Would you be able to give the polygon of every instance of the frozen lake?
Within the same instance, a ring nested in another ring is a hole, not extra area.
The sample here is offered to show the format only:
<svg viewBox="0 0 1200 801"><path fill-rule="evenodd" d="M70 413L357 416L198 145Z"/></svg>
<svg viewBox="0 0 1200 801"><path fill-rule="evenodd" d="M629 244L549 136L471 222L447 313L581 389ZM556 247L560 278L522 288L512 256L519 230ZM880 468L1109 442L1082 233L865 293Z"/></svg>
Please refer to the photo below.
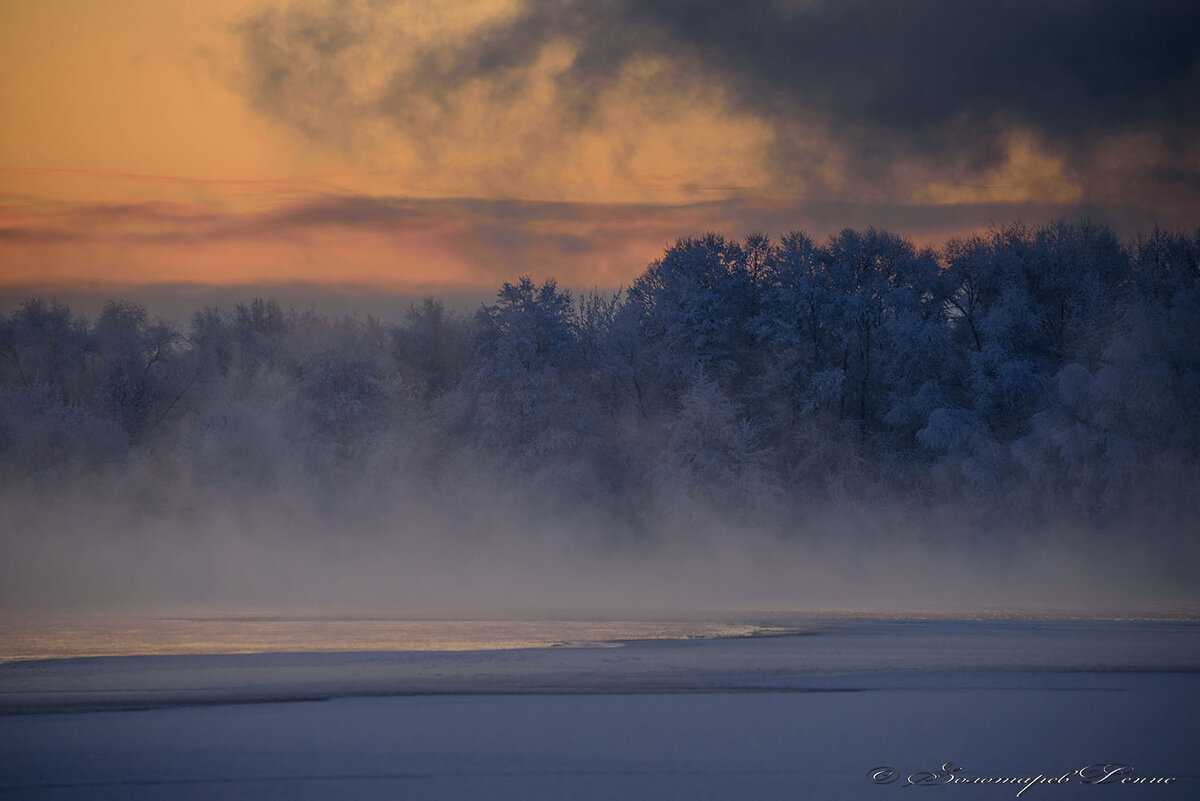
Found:
<svg viewBox="0 0 1200 801"><path fill-rule="evenodd" d="M972 799L1014 798L1023 786L1009 779L1066 778L1065 783L1037 783L1021 798L1190 799L1200 796L1200 623L1159 621L947 620L805 620L792 627L805 635L708 639L632 639L606 648L563 646L501 650L134 656L11 662L0 666L0 794L7 798L68 799L94 798L769 799L903 799L927 791L903 785L953 762L955 779L1003 780L1002 784L962 782L937 794ZM872 784L867 773L894 768L895 782ZM1120 779L1174 779L1158 783L1120 783Z"/></svg>

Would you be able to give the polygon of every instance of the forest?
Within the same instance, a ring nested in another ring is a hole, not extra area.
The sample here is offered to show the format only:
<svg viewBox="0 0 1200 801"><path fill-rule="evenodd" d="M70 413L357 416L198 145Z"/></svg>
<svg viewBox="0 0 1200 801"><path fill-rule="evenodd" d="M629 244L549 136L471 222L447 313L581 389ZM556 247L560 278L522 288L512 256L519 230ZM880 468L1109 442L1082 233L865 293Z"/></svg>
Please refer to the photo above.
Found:
<svg viewBox="0 0 1200 801"><path fill-rule="evenodd" d="M801 233L734 240L715 234L677 240L630 285L615 292L574 292L520 276L474 313L456 313L429 297L396 322L288 309L259 297L229 308L201 308L182 326L123 300L111 300L93 321L50 299L28 300L0 319L0 481L8 498L63 498L89 487L126 494L119 502L168 520L213 516L215 499L234 507L289 493L301 514L334 521L352 514L364 530L385 527L410 498L460 519L507 502L557 521L556 534L642 541L712 520L793 537L820 514L886 507L907 521L954 520L956 530L994 537L1064 528L1193 544L1200 499L1200 236L1155 231L1125 242L1101 224L1057 222L1039 227L1015 225L927 250L892 232L845 230L820 243Z"/></svg>

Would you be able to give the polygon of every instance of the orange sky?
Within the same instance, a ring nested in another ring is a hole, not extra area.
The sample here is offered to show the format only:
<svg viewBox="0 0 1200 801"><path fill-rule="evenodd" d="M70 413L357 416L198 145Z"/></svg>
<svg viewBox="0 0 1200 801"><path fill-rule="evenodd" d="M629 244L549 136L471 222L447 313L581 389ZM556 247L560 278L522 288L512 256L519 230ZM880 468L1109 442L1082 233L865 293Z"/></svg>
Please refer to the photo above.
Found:
<svg viewBox="0 0 1200 801"><path fill-rule="evenodd" d="M629 55L581 100L566 79L579 69L584 40L547 32L525 60L451 81L445 57L533 7L518 0L369 3L119 0L0 1L0 285L304 282L374 284L402 290L492 286L523 271L572 285L611 286L627 282L677 236L716 228L736 237L758 228L775 235L797 227L822 236L844 226L882 225L929 242L1009 220L1009 216L1060 212L1096 200L1093 190L1036 131L1015 125L1000 138L1002 153L971 173L918 160L895 162L885 181L863 180L835 125L801 115L786 131L793 167L779 168L780 122L743 101L733 84L681 82L689 63L643 51ZM1108 159L1122 164L1132 150L1112 140ZM1133 151L1156 148L1155 139L1132 137ZM422 91L426 78L445 82L445 90Z"/></svg>

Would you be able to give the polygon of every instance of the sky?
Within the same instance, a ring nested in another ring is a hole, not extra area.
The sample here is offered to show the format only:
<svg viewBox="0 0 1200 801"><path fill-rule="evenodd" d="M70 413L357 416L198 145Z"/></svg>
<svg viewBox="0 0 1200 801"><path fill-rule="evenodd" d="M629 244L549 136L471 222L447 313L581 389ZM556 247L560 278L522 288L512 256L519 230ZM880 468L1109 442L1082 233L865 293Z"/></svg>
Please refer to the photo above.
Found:
<svg viewBox="0 0 1200 801"><path fill-rule="evenodd" d="M0 287L268 286L286 284L414 293L471 292L526 274L569 286L609 288L628 283L678 237L714 230L733 236L802 230L821 238L845 227L879 226L929 244L1015 222L1085 217L1112 225L1125 236L1154 228L1194 230L1200 219L1200 4L1165 0L1007 0L975 4L952 0L411 0L0 0Z"/></svg>

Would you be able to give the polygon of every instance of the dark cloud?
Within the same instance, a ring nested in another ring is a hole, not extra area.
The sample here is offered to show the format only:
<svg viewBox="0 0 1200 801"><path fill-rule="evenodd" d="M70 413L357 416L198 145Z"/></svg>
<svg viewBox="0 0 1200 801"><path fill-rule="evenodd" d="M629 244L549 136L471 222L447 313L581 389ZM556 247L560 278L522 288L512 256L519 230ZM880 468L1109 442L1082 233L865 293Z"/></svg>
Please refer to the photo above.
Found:
<svg viewBox="0 0 1200 801"><path fill-rule="evenodd" d="M357 195L338 195L302 201L265 212L249 213L167 214L161 204L81 204L51 218L17 227L0 228L0 237L14 240L60 238L71 241L124 241L128 242L266 240L324 229L384 233L414 229L443 231L447 238L471 237L480 247L516 251L547 248L566 255L605 249L605 238L627 228L651 231L668 245L676 236L719 230L735 236L760 228L776 235L798 229L821 237L845 228L879 227L922 239L945 232L972 229L1019 219L1037 220L1063 216L1084 217L1108 224L1127 236L1158 224L1167 228L1186 228L1190 221L1186 216L1135 215L1129 205L1083 207L1049 202L929 204L743 198L678 205L646 204L547 202L513 200L392 198ZM117 217L123 225L104 225ZM70 231L65 230L62 221L68 219Z"/></svg>
<svg viewBox="0 0 1200 801"><path fill-rule="evenodd" d="M235 227L248 232L312 227L341 226L363 227L368 226L395 226L422 217L421 212L409 204L393 199L351 195L316 199L292 205L276 212Z"/></svg>
<svg viewBox="0 0 1200 801"><path fill-rule="evenodd" d="M54 243L63 243L79 241L84 238L79 233L49 226L27 226L12 226L0 227L0 243L10 243L14 244L33 243L39 244Z"/></svg>
<svg viewBox="0 0 1200 801"><path fill-rule="evenodd" d="M356 72L372 55L358 51L372 32L373 5L298 5L257 15L241 28L251 96L261 110L312 134L340 130L355 112L381 115L406 128L427 104L447 104L454 90L482 77L498 96L520 88L523 72L550 41L567 40L578 50L574 62L556 78L563 103L555 124L567 127L586 123L596 97L638 55L666 58L670 80L691 92L718 85L735 105L771 122L777 134L776 162L783 175L806 167L793 131L815 124L849 153L848 162L870 175L897 158L922 159L969 174L995 165L1004 155L1003 137L1014 128L1030 132L1069 161L1076 173L1098 168L1089 162L1092 146L1108 135L1151 132L1166 153L1157 169L1169 173L1200 134L1200 4L1165 0L999 0L987 3L935 0L894 3L874 0L530 0L522 12L458 40L409 44L383 91L365 99L352 91Z"/></svg>
<svg viewBox="0 0 1200 801"><path fill-rule="evenodd" d="M738 85L747 101L786 115L791 107L821 110L842 123L918 133L963 123L1021 122L1048 133L1076 137L1103 130L1145 125L1196 125L1200 120L1200 44L1194 32L1200 29L1200 6L1171 0L1067 2L1060 0L1006 0L988 3L965 3L960 0L913 0L903 3L856 0L816 2L729 4L717 0L632 2L631 11L670 31L673 38L694 48Z"/></svg>
<svg viewBox="0 0 1200 801"><path fill-rule="evenodd" d="M429 199L343 195L312 198L266 211L250 213L185 213L167 204L84 204L43 217L29 216L21 227L0 228L0 260L6 259L6 249L35 245L74 247L94 258L106 246L150 248L144 255L152 264L160 248L189 250L228 243L255 243L324 253L322 242L361 242L382 258L398 265L426 262L432 257L470 266L470 285L486 289L528 273L539 279L554 277L564 286L613 288L628 283L678 237L717 231L736 238L758 230L774 237L798 229L820 239L846 228L875 227L894 231L926 244L939 244L950 237L1019 220L1035 222L1061 217L1107 223L1127 238L1156 227L1189 231L1196 223L1187 206L1168 214L1136 204L1085 207L1050 203L967 203L955 204L869 203L846 201L799 201L793 198L745 198L681 205L579 203L468 199ZM440 293L463 283L441 283L433 270L417 285L411 277L404 280L416 291ZM389 274L378 271L380 282Z"/></svg>

